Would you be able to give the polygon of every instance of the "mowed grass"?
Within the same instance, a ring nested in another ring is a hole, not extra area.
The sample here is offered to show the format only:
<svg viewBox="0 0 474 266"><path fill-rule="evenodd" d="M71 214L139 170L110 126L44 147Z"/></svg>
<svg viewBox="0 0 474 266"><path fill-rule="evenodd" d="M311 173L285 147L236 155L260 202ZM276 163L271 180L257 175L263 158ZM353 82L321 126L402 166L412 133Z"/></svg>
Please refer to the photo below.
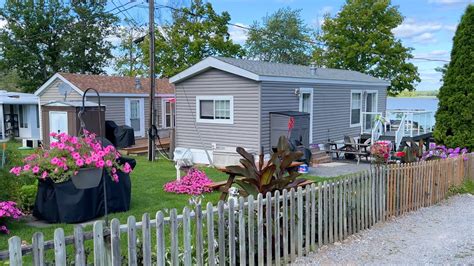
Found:
<svg viewBox="0 0 474 266"><path fill-rule="evenodd" d="M164 183L175 180L176 176L176 172L173 163L162 158L154 162L149 162L146 156L135 157L137 164L131 176L132 185L131 206L129 211L121 213L110 214L109 219L115 218L119 219L122 224L126 223L128 216L134 215L138 221L144 213L149 213L153 219L156 212L160 210L169 210L175 208L180 212L184 207L189 205L189 195L168 193L163 190ZM8 248L8 238L13 235L17 235L30 244L32 235L36 232L41 231L47 240L53 239L53 234L55 229L61 227L65 230L66 235L72 235L74 225L68 224L52 224L45 227L33 227L29 225L24 221L8 223L8 226L11 232L10 235L0 235L0 250L4 250ZM225 174L213 168L203 167L199 167L214 181L219 181L226 180ZM204 193L203 203L212 202L217 204L220 192ZM89 226L86 230L93 230Z"/></svg>

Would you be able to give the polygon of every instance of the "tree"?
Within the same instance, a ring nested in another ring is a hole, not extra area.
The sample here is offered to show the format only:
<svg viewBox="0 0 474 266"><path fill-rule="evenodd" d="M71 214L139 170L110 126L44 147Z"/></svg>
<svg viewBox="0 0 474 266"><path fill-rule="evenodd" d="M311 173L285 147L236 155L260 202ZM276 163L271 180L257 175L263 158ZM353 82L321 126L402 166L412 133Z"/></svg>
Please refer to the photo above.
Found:
<svg viewBox="0 0 474 266"><path fill-rule="evenodd" d="M114 23L114 17L103 10L105 1L71 1L70 5L58 0L18 1L8 0L0 10L0 18L7 22L5 28L0 31L0 70L5 73L15 70L20 78L19 86L25 91L30 92L35 90L56 72L65 71L87 73L101 73L106 62L111 56L110 51L111 47L110 42L104 39L110 31L111 23Z"/></svg>
<svg viewBox="0 0 474 266"><path fill-rule="evenodd" d="M226 12L217 15L210 3L205 3L201 0L192 0L189 7L177 8L173 10L171 15L172 20L156 30L155 44L156 68L156 73L166 77L170 77L197 63L203 59L210 56L242 57L244 52L240 45L233 43L228 32L228 24L230 20L230 14ZM149 61L149 38L147 38L142 46L143 53L146 61Z"/></svg>
<svg viewBox="0 0 474 266"><path fill-rule="evenodd" d="M391 84L388 89L389 94L395 95L404 90L415 91L415 84L420 81L417 67L407 61L412 58L412 48L405 48L400 40L394 37L393 30L403 22L403 18L396 6L392 6L390 0L347 0L339 13L333 18L326 14L322 28L322 33L318 38L324 45L324 49L315 49L313 56L314 61L318 64L333 68L345 69L359 71L383 79L389 80Z"/></svg>
<svg viewBox="0 0 474 266"><path fill-rule="evenodd" d="M107 0L71 0L70 14L73 18L74 23L72 23L65 37L69 45L64 49L65 53L63 60L65 61L63 66L66 71L74 73L84 73L99 74L104 72L104 67L106 67L109 60L113 58L111 51L114 46L107 38L113 35L115 31L115 23L119 20L116 16L105 11Z"/></svg>
<svg viewBox="0 0 474 266"><path fill-rule="evenodd" d="M438 94L439 102L439 107L436 114L436 124L434 132L434 136L437 142L442 143L450 147L467 147L474 150L474 51L474 11L474 5L470 4L467 8L457 28L453 41L453 48L451 52L451 59L443 76L443 84Z"/></svg>
<svg viewBox="0 0 474 266"><path fill-rule="evenodd" d="M114 67L115 71L117 71L119 75L136 77L137 76L141 76L145 74L147 70L146 65L143 60L143 54L139 44L135 41L146 34L146 30L142 30L126 27L128 28L121 28L119 32L120 43L117 48L119 55L116 56L114 62Z"/></svg>
<svg viewBox="0 0 474 266"><path fill-rule="evenodd" d="M293 10L289 8L281 8L271 15L263 18L262 24L255 21L248 32L248 37L246 41L246 48L249 57L260 60L273 62L284 63L308 65L310 63L312 46L311 36L313 31L306 25L301 17L300 10Z"/></svg>

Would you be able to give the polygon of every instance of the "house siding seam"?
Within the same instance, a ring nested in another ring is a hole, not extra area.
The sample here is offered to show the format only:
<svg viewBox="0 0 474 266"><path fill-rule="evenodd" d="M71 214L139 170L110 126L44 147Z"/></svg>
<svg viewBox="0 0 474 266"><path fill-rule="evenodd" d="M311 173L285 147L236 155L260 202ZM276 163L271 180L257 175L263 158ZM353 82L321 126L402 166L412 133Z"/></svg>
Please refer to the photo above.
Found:
<svg viewBox="0 0 474 266"><path fill-rule="evenodd" d="M180 147L196 149L212 149L212 143L214 143L219 147L234 147L241 146L250 149L258 150L259 145L259 87L257 82L215 69L210 69L198 75L176 84L176 146ZM233 96L234 106L234 124L228 124L196 123L196 96Z"/></svg>
<svg viewBox="0 0 474 266"><path fill-rule="evenodd" d="M282 83L262 82L261 87L262 98L261 117L261 134L262 144L267 151L270 147L270 120L269 113L275 111L299 111L299 97L294 94L294 90L298 88L313 88L313 143L323 143L330 139L334 141L343 139L344 135L356 136L360 134L360 127L350 127L350 90L378 90L378 112L385 112L386 104L386 87L377 86L344 85L332 84L316 84ZM362 106L365 107L365 101Z"/></svg>

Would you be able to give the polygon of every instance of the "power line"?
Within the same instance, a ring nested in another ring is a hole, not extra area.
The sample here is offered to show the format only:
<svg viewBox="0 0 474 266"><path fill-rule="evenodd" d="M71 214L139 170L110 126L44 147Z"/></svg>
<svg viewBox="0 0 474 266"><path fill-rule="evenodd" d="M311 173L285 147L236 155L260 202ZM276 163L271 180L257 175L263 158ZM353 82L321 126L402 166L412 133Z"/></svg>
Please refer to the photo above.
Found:
<svg viewBox="0 0 474 266"><path fill-rule="evenodd" d="M438 62L442 62L449 63L450 61L451 60L439 59L428 58L418 57L414 57L410 59L415 60L422 60L427 61Z"/></svg>

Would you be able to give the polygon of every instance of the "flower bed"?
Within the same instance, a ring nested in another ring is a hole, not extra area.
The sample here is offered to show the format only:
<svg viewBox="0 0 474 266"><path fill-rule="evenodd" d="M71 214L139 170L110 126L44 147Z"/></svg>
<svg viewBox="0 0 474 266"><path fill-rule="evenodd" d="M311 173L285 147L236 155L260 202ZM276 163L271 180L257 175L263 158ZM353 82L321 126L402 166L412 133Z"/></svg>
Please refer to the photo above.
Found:
<svg viewBox="0 0 474 266"><path fill-rule="evenodd" d="M446 146L442 145L438 145L435 143L430 143L429 150L423 153L422 158L422 160L430 160L441 159L452 158L456 158L460 156L467 159L466 154L468 153L468 149L466 148L462 148L458 147L454 148L447 148Z"/></svg>
<svg viewBox="0 0 474 266"><path fill-rule="evenodd" d="M6 221L10 219L17 220L24 214L16 207L16 203L12 201L6 201L4 202L0 202L0 233L6 234L10 233L6 225Z"/></svg>
<svg viewBox="0 0 474 266"><path fill-rule="evenodd" d="M164 191L169 192L180 194L198 195L202 194L206 192L210 192L213 190L208 187L212 182L205 173L197 169L191 168L186 175L179 180L174 181L164 184Z"/></svg>

